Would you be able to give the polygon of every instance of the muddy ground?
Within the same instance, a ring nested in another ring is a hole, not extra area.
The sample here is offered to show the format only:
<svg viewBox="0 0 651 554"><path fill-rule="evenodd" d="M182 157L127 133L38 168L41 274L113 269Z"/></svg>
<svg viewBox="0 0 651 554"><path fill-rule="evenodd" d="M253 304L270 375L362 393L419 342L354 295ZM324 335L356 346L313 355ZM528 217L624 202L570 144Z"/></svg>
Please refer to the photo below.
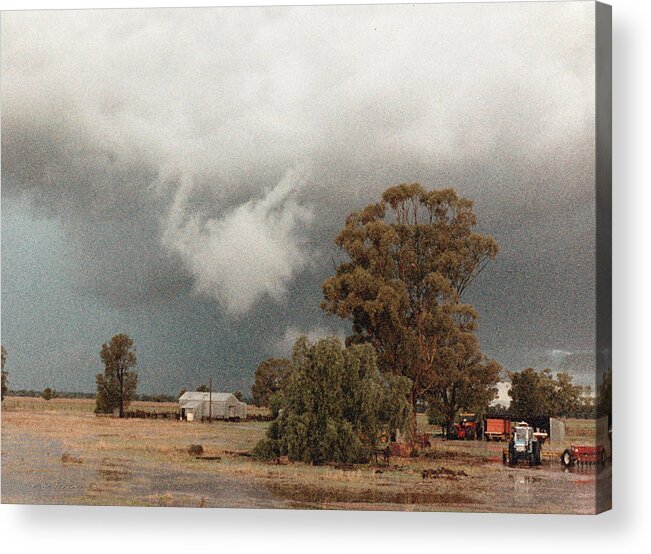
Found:
<svg viewBox="0 0 651 554"><path fill-rule="evenodd" d="M243 455L264 435L266 423L252 422L206 424L159 420L120 420L96 417L89 412L2 410L2 503L174 506L207 507L404 510L575 513L589 514L609 507L611 463L602 470L564 471L552 446L545 449L546 458L542 466L509 468L500 463L503 444L437 440L417 458L391 458L389 466L368 465L342 468L296 464L283 465L262 463ZM199 458L186 452L191 444L202 444L205 453Z"/></svg>

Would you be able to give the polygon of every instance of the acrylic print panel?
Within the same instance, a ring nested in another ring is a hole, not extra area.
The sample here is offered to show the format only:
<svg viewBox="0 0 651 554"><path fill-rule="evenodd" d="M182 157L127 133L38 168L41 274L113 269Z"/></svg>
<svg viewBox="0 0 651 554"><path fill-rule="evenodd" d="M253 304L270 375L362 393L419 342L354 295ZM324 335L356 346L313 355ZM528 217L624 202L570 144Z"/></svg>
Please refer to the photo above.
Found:
<svg viewBox="0 0 651 554"><path fill-rule="evenodd" d="M590 2L4 12L2 16L2 499L3 503L383 510L595 513L610 508L610 8Z"/></svg>

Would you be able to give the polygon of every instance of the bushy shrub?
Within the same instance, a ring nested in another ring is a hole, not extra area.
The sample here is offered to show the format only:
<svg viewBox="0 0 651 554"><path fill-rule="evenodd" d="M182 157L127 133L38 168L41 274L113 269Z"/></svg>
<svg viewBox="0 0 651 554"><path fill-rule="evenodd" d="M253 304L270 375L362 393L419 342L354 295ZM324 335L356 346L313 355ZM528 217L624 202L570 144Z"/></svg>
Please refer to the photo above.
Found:
<svg viewBox="0 0 651 554"><path fill-rule="evenodd" d="M311 345L304 336L295 343L290 374L283 389L270 397L270 406L276 418L269 427L266 438L255 447L254 455L262 460L286 455L290 460L318 464L331 461L342 463L365 462L377 445L380 435L398 429L404 429L411 415L411 410L408 398L412 383L406 378L393 375L381 375L377 367L375 350L369 345L354 345L345 349L337 338L323 339Z"/></svg>

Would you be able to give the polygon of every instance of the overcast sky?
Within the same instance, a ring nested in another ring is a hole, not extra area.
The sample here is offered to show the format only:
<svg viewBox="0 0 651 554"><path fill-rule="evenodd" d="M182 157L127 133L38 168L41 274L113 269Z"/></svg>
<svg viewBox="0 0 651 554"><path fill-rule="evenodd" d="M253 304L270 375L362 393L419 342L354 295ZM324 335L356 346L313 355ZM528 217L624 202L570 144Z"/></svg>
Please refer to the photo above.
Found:
<svg viewBox="0 0 651 554"><path fill-rule="evenodd" d="M177 392L212 379L219 389L249 389L256 364L267 356L287 354L298 334L346 336L347 324L320 313L321 283L343 257L332 242L347 213L376 201L387 186L416 181L429 188L453 187L475 201L481 231L494 235L501 251L467 295L481 313L479 334L484 351L509 369L548 366L591 371L594 346L594 3L534 3L284 8L17 12L2 13L2 341L9 351L10 387L93 391L101 344L119 331L136 338L141 392Z"/></svg>

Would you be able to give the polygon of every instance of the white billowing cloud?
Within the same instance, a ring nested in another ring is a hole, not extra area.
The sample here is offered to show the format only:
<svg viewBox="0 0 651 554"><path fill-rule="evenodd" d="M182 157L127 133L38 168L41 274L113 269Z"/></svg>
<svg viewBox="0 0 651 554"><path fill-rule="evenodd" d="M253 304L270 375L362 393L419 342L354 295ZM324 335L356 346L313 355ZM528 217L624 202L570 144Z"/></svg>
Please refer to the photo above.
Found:
<svg viewBox="0 0 651 554"><path fill-rule="evenodd" d="M313 343L320 339L331 337L335 337L340 339L343 344L345 341L345 334L340 330L335 330L322 326L317 326L307 330L302 330L294 326L289 326L286 330L283 336L278 342L275 349L282 355L287 356L291 355L294 345L297 339L302 336L306 336L308 340Z"/></svg>
<svg viewBox="0 0 651 554"><path fill-rule="evenodd" d="M525 4L406 6L343 6L264 9L107 10L67 12L10 12L2 15L3 110L7 125L66 120L75 126L67 140L78 141L83 155L97 153L85 143L91 141L120 160L132 158L195 173L217 173L225 183L248 168L289 167L286 159L299 153L344 163L366 164L389 155L442 160L476 158L498 145L522 147L523 155L536 156L568 133L581 132L593 118L593 5L577 2L559 5Z"/></svg>
<svg viewBox="0 0 651 554"><path fill-rule="evenodd" d="M185 178L179 188L165 224L162 242L180 256L195 279L195 288L198 293L216 298L232 314L243 314L265 295L279 300L285 292L288 282L304 267L306 260L304 227L312 218L312 210L296 200L295 193L301 181L296 170L290 170L275 187L267 191L263 198L251 200L216 218L205 218L187 210L187 200L192 188L191 180Z"/></svg>
<svg viewBox="0 0 651 554"><path fill-rule="evenodd" d="M487 165L499 170L489 189L510 204L522 196L527 202L542 186L532 171L556 167L560 151L570 174L592 167L592 141L583 149L583 139L592 137L594 117L594 6L588 2L303 7L234 9L41 11L2 14L2 150L3 194L25 191L62 221L68 240L79 245L73 266L125 297L128 291L179 290L175 261L164 257L174 251L190 274L196 291L218 298L231 313L243 313L266 295L278 299L305 265L304 234L314 231L311 241L332 245L332 228L343 224L346 212L377 199L386 186L432 174L449 163L460 169L452 183L433 181L428 186L454 185L465 177L472 193L484 184L472 171ZM289 184L281 176L299 160L309 160L312 172ZM553 187L560 198L585 183L565 175ZM119 261L110 247L115 235L131 256ZM508 171L514 156L527 171L526 179ZM308 228L309 206L314 205L312 225ZM108 273L103 268L118 264L120 270ZM314 236L327 227L328 236Z"/></svg>

